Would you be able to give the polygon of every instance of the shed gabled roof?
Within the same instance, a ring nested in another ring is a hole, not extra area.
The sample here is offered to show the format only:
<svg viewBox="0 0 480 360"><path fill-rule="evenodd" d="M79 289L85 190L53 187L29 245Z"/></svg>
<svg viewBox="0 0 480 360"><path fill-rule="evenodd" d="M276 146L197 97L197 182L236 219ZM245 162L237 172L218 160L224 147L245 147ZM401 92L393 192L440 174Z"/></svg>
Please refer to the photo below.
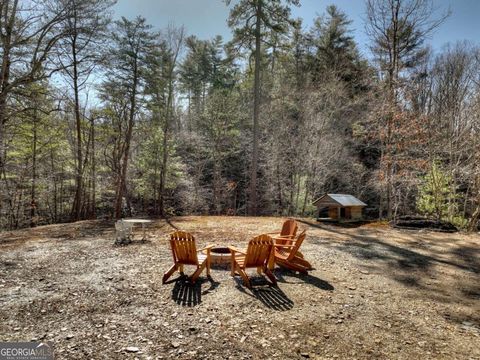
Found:
<svg viewBox="0 0 480 360"><path fill-rule="evenodd" d="M352 195L344 194L326 194L324 195L313 202L314 205L321 202L326 204L331 203L335 203L341 206L367 206L367 204L366 204Z"/></svg>

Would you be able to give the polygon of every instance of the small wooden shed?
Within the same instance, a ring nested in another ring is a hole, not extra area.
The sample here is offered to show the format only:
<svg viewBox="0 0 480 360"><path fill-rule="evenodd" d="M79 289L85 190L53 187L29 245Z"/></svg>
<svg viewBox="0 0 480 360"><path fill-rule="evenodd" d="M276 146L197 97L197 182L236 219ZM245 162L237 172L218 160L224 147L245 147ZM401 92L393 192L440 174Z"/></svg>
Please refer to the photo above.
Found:
<svg viewBox="0 0 480 360"><path fill-rule="evenodd" d="M317 206L318 212L318 220L337 221L362 221L362 208L368 205L366 204L352 195L344 194L325 194L312 203Z"/></svg>

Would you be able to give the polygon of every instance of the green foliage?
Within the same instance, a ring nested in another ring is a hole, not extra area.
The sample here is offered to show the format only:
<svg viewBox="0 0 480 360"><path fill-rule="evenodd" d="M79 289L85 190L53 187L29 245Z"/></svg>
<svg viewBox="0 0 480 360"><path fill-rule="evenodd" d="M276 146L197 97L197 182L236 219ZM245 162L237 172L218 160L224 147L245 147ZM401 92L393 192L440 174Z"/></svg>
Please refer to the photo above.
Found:
<svg viewBox="0 0 480 360"><path fill-rule="evenodd" d="M417 202L417 207L420 212L425 215L434 216L439 220L452 219L456 211L456 200L457 196L452 181L452 177L443 170L438 162L439 161L434 161L429 172L425 176L419 189L419 194Z"/></svg>
<svg viewBox="0 0 480 360"><path fill-rule="evenodd" d="M225 149L231 147L238 136L239 132L239 111L238 104L240 99L238 93L227 89L214 91L210 96L205 111L200 120L199 129L207 139L217 149Z"/></svg>
<svg viewBox="0 0 480 360"><path fill-rule="evenodd" d="M355 44L353 40L352 31L349 27L353 23L348 18L346 14L340 11L336 6L332 5L327 8L327 15L315 18L314 26L311 32L312 39L317 49L317 59L323 66L337 68L347 61L351 61L358 56Z"/></svg>
<svg viewBox="0 0 480 360"><path fill-rule="evenodd" d="M233 45L250 50L253 48L253 43L255 39L255 26L258 17L261 22L261 32L260 37L267 47L272 44L267 39L273 34L284 34L288 32L289 27L295 23L290 17L290 5L299 6L299 0L253 0L242 0L235 3L231 10L227 25L232 28L234 33L231 45ZM227 6L232 1L226 0Z"/></svg>
<svg viewBox="0 0 480 360"><path fill-rule="evenodd" d="M157 35L152 29L152 26L146 23L146 19L139 16L133 20L129 20L124 17L115 22L115 29L111 32L112 44L108 52L107 84L111 84L119 90L116 91L124 91L127 96L135 96L139 92L138 87L142 85L147 75L148 64L152 59L152 54L156 48L155 44Z"/></svg>
<svg viewBox="0 0 480 360"><path fill-rule="evenodd" d="M454 216L449 219L450 222L458 228L465 229L467 228L468 223L468 219L465 218L465 217L460 214Z"/></svg>
<svg viewBox="0 0 480 360"><path fill-rule="evenodd" d="M307 58L308 69L311 74L312 81L324 83L325 79L332 76L345 82L351 90L351 94L356 94L360 91L365 89L366 78L369 68L367 62L361 58L352 35L351 21L344 12L339 9L334 5L327 6L326 14L318 17L314 20L314 24L307 37L307 44L310 49Z"/></svg>
<svg viewBox="0 0 480 360"><path fill-rule="evenodd" d="M186 89L191 90L194 96L200 96L205 87L227 87L231 82L231 70L235 69L235 65L230 62L228 58L222 59L223 43L222 37L218 36L211 40L198 40L195 36L191 36L185 41L188 52L180 68L180 79L183 85Z"/></svg>

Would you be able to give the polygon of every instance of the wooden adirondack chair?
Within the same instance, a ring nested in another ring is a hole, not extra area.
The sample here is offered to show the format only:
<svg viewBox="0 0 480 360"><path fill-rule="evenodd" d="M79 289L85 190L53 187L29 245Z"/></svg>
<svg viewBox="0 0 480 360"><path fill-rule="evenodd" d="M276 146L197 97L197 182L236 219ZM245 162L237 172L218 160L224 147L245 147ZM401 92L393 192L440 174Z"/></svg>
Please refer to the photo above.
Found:
<svg viewBox="0 0 480 360"><path fill-rule="evenodd" d="M194 273L190 278L190 282L194 283L200 275L202 271L206 268L208 277L210 274L210 249L215 245L210 245L199 250L196 249L196 245L195 238L190 233L182 231L176 231L170 235L170 242L174 263L170 269L163 275L162 281L163 285L173 273L177 270L183 275L184 265L193 265L197 267ZM198 253L204 250L207 250L207 254Z"/></svg>
<svg viewBox="0 0 480 360"><path fill-rule="evenodd" d="M257 272L261 275L262 271L270 280L275 286L277 282L276 279L269 268L269 262L273 262L273 240L269 235L265 234L256 237L249 242L247 250L243 251L231 246L229 248L231 252L231 275L234 276L237 272L242 278L245 285L249 288L251 288L251 282L245 270L249 268L257 268Z"/></svg>
<svg viewBox="0 0 480 360"><path fill-rule="evenodd" d="M302 254L298 251L303 242L306 236L306 231L304 230L296 239L292 239L284 238L285 242L284 244L275 243L274 258L275 263L283 267L288 269L305 273L309 270L313 269L312 265L308 261L304 259Z"/></svg>
<svg viewBox="0 0 480 360"><path fill-rule="evenodd" d="M298 225L296 221L293 219L289 219L285 221L283 225L280 233L276 232L270 233L266 233L270 235L272 235L271 236L275 242L276 243L283 244L285 243L284 238L290 239L294 239L296 235L298 229Z"/></svg>

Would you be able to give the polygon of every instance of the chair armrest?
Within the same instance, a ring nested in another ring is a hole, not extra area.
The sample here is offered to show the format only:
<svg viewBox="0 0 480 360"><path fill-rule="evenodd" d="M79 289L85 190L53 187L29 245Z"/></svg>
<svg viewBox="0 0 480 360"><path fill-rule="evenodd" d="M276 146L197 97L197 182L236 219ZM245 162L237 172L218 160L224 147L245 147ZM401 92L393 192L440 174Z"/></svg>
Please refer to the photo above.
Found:
<svg viewBox="0 0 480 360"><path fill-rule="evenodd" d="M196 251L198 252L206 250L210 251L209 250L216 245L213 244L210 244Z"/></svg>
<svg viewBox="0 0 480 360"><path fill-rule="evenodd" d="M263 233L268 235L275 234L280 234L280 232L266 232L268 233Z"/></svg>
<svg viewBox="0 0 480 360"><path fill-rule="evenodd" d="M290 240L295 238L295 236L293 235L279 235L281 236L273 237L271 238L278 239L282 239L287 240L291 239Z"/></svg>
<svg viewBox="0 0 480 360"><path fill-rule="evenodd" d="M292 248L296 246L292 244L293 245L281 244L274 244L274 247L279 248Z"/></svg>
<svg viewBox="0 0 480 360"><path fill-rule="evenodd" d="M232 246L228 246L229 249L232 255L236 252L246 255L246 251L242 250L239 249Z"/></svg>
<svg viewBox="0 0 480 360"><path fill-rule="evenodd" d="M291 242L289 243L293 243L297 240L295 239L283 237L273 237L275 238L271 238L276 241L278 241L276 240Z"/></svg>

